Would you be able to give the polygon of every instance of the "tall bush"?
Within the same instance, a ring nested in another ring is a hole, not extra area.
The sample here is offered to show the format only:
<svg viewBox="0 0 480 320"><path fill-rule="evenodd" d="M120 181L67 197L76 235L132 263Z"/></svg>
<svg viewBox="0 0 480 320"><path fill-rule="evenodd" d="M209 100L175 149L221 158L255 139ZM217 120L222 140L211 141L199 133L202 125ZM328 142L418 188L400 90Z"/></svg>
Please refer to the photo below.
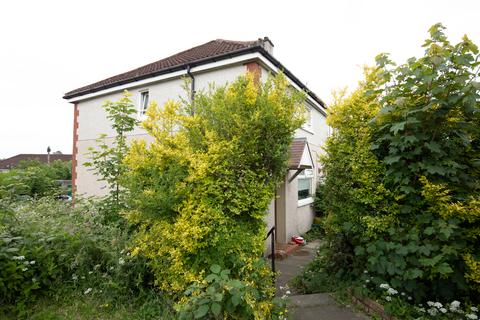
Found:
<svg viewBox="0 0 480 320"><path fill-rule="evenodd" d="M129 186L132 200L130 204L129 220L138 224L141 231L132 254L147 255L156 276L156 285L178 299L190 284L202 283L211 265L217 265L222 269L230 269L232 278L242 280L245 285L255 287L256 291L247 291L242 298L253 310L256 318L267 317L271 311L272 286L269 269L264 265L256 264L264 250L265 223L264 219L278 183L283 179L287 166L288 151L294 132L303 122L302 95L290 89L284 76L271 77L263 84L257 84L252 75L238 79L230 85L197 94L193 103L168 101L162 108L153 103L147 111L148 118L142 125L155 140L150 144L140 141L134 142L126 159L129 170ZM189 304L188 299L183 297L182 304ZM256 292L255 296L250 296L250 292Z"/></svg>
<svg viewBox="0 0 480 320"><path fill-rule="evenodd" d="M365 80L353 94L336 101L332 107L329 123L336 130L326 145L327 156L323 158L326 188L325 205L330 213L329 224L331 252L330 267L344 276L360 278L365 269L375 284L385 283L405 292L418 302L430 299L437 301L451 301L456 298L478 303L480 250L478 246L479 238L480 209L478 194L479 189L480 123L478 69L480 65L478 48L465 36L457 45L450 44L443 32L444 28L439 24L430 28L430 38L424 43L425 57L411 58L404 65L396 66L384 54L377 56L377 67L369 71Z"/></svg>

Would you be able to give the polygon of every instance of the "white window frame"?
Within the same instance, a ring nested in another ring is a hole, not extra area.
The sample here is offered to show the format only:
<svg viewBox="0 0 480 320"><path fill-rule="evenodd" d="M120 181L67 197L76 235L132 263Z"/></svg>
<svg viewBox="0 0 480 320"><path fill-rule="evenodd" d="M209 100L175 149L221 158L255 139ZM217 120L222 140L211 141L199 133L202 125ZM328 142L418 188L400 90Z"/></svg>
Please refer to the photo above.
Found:
<svg viewBox="0 0 480 320"><path fill-rule="evenodd" d="M313 108L309 105L305 105L305 112L306 118L304 123L302 124L301 129L309 133L314 134L313 129Z"/></svg>
<svg viewBox="0 0 480 320"><path fill-rule="evenodd" d="M314 186L314 170L313 168L311 169L307 169L303 170L301 174L298 175L297 180L297 193L298 207L304 206L310 204L314 202L313 195L312 197ZM301 179L310 179L310 188L309 192L310 196L306 198L302 199L298 199L298 184Z"/></svg>
<svg viewBox="0 0 480 320"><path fill-rule="evenodd" d="M138 117L141 119L145 119L146 117L146 111L150 103L150 91L148 88L146 89L139 90L138 97ZM144 106L144 97L146 93L148 95L147 104L148 105Z"/></svg>

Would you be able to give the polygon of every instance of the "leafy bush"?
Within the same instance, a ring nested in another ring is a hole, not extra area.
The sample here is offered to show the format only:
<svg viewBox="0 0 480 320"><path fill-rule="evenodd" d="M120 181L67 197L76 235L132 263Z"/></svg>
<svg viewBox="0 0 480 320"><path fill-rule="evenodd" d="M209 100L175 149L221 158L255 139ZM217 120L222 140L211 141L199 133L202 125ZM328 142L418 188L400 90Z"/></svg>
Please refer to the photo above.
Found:
<svg viewBox="0 0 480 320"><path fill-rule="evenodd" d="M273 198L277 184L282 181L287 167L288 151L294 132L303 122L303 95L288 90L288 81L282 76L271 78L264 84L256 84L252 75L238 79L230 85L196 95L194 103L169 101L162 109L153 103L147 111L148 118L142 125L155 140L149 144L142 141L134 141L125 162L129 166L127 185L131 193L129 220L137 224L140 230L132 253L148 257L156 276L156 285L177 299L193 283L202 283L210 266L217 264L223 269L229 269L233 279L241 279L253 289L258 290L260 299L249 302L258 316L267 315L263 305L269 304L274 292L270 271L266 266L257 264L264 250L265 216L269 204Z"/></svg>
<svg viewBox="0 0 480 320"><path fill-rule="evenodd" d="M230 278L230 270L226 269L222 271L220 265L213 265L210 269L212 273L208 275L202 283L195 283L188 288L185 292L185 296L180 302L178 306L180 319L263 319L270 317L273 319L284 319L285 304L283 299L279 298L275 299L274 307L268 303L264 302L259 305L255 301L268 301L269 296L261 296L266 294L248 283L240 280Z"/></svg>
<svg viewBox="0 0 480 320"><path fill-rule="evenodd" d="M366 78L350 96L339 96L330 109L329 123L335 130L327 142L326 155L322 160L325 174L324 206L327 213L326 226L329 242L330 254L324 256L327 261L324 266L331 274L341 275L342 279L358 279L367 270L375 287L386 282L411 297L413 302L464 300L470 303L478 303L480 252L479 244L480 203L479 199L480 183L479 159L480 153L480 123L478 70L480 57L477 47L465 36L456 46L447 41L441 25L435 25L430 30L431 38L425 42L425 57L408 59L406 64L395 67L385 54L377 56L377 67L366 70Z"/></svg>
<svg viewBox="0 0 480 320"><path fill-rule="evenodd" d="M0 221L0 303L1 307L0 312L25 311L25 306L40 296L59 296L69 291L82 292L86 295L99 294L113 301L148 290L150 284L153 280L144 260L140 257L131 257L127 252L127 248L129 236L118 228L100 223L101 217L92 203L79 203L73 210L68 204L45 197L41 199L12 203L1 202Z"/></svg>
<svg viewBox="0 0 480 320"><path fill-rule="evenodd" d="M36 197L40 197L48 195L52 195L63 191L55 180L71 180L71 161L66 162L58 160L51 163L50 165L36 161L23 161L15 168L9 171L0 173L0 198Z"/></svg>

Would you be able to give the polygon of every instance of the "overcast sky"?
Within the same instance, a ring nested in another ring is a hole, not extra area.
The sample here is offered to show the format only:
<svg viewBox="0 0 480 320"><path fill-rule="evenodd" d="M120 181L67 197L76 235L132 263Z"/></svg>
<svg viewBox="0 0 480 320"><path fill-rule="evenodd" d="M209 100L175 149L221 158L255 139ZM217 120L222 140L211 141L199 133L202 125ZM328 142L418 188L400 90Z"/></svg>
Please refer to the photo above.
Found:
<svg viewBox="0 0 480 320"><path fill-rule="evenodd" d="M2 94L0 98L0 159L20 153L46 153L47 146L65 153L72 153L73 106L62 99L64 93L76 88L160 59L175 53L217 38L233 40L251 40L267 36L275 43L274 55L314 92L327 102L331 100L331 90L347 86L353 88L362 75L361 65L373 63L374 55L388 51L397 62L422 54L421 44L428 35L427 30L433 23L442 22L447 28L447 34L452 42L457 42L465 33L480 46L480 1L469 0L427 1L358 1L340 0L320 1L275 1L247 0L235 1L121 0L109 1L97 0L27 1L1 1L0 8L0 86Z"/></svg>

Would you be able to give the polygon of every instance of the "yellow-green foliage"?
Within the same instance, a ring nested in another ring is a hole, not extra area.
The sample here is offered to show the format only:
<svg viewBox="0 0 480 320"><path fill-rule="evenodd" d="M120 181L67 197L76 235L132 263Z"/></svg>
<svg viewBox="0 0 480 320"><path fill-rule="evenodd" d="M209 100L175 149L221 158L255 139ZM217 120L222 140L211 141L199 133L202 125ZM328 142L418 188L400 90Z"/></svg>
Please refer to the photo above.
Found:
<svg viewBox="0 0 480 320"><path fill-rule="evenodd" d="M203 281L210 266L215 264L232 271L232 277L239 279L262 290L263 296L252 302L265 310L265 301L269 301L273 292L270 281L270 270L266 267L253 267L263 252L265 231L264 218L276 187L283 177L287 166L288 150L294 132L303 122L303 95L289 90L287 80L281 75L270 79L264 84L256 84L251 74L227 86L196 94L194 103L169 101L162 107L152 103L147 112L148 118L142 125L153 138L151 143L135 141L125 161L129 168L128 184L132 197L128 218L140 227L132 253L144 255L149 258L156 277L156 286L175 297L179 297L190 284Z"/></svg>

